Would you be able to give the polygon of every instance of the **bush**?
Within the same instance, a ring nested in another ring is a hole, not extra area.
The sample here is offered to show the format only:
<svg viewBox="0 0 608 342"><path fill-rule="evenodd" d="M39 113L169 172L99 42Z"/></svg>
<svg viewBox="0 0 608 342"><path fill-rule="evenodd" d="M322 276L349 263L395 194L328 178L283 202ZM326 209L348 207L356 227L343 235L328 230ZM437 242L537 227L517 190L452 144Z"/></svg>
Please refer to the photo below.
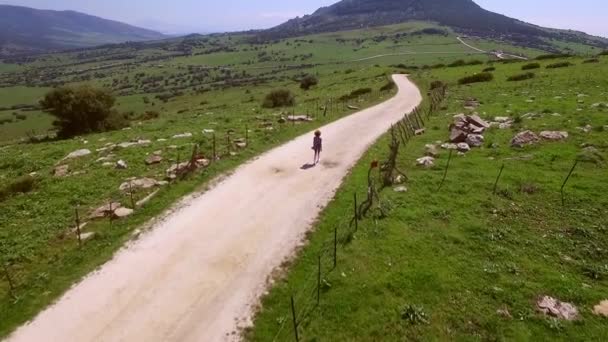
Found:
<svg viewBox="0 0 608 342"><path fill-rule="evenodd" d="M506 80L509 81L521 81L531 79L535 77L535 74L531 72L526 73L511 76Z"/></svg>
<svg viewBox="0 0 608 342"><path fill-rule="evenodd" d="M27 119L27 115L26 114L18 113L15 116L15 117L17 120L21 120L22 121Z"/></svg>
<svg viewBox="0 0 608 342"><path fill-rule="evenodd" d="M482 71L485 72L492 72L496 70L496 68L494 67L490 67L486 68Z"/></svg>
<svg viewBox="0 0 608 342"><path fill-rule="evenodd" d="M600 62L600 60L596 58L591 58L593 59L588 59L584 61L583 60L583 64L598 63Z"/></svg>
<svg viewBox="0 0 608 342"><path fill-rule="evenodd" d="M268 108L274 108L287 106L291 106L295 105L295 98L289 89L279 89L278 90L274 90L266 96L263 103L263 107Z"/></svg>
<svg viewBox="0 0 608 342"><path fill-rule="evenodd" d="M539 69L541 67L540 63L530 63L525 65L520 69L524 70L526 70Z"/></svg>
<svg viewBox="0 0 608 342"><path fill-rule="evenodd" d="M470 76L469 76L462 78L458 81L459 84L463 85L467 84L492 81L494 77L491 73L485 72L477 74Z"/></svg>
<svg viewBox="0 0 608 342"><path fill-rule="evenodd" d="M457 60L453 62L449 64L448 63L448 67L456 67L465 66L466 64L467 63L463 60Z"/></svg>
<svg viewBox="0 0 608 342"><path fill-rule="evenodd" d="M58 138L69 138L77 135L95 132L100 132L106 130L114 125L106 123L110 116L114 115L112 108L115 103L115 98L109 91L88 86L70 87L68 86L55 89L48 93L40 103L43 110L57 118L53 125L59 129Z"/></svg>
<svg viewBox="0 0 608 342"><path fill-rule="evenodd" d="M311 75L306 75L308 76L303 77L301 81L300 82L300 88L304 90L308 90L313 86L317 85L318 83L318 79L315 77Z"/></svg>
<svg viewBox="0 0 608 342"><path fill-rule="evenodd" d="M346 101L354 99L362 95L364 95L372 92L372 89L370 88L361 88L351 92L350 94L342 96L338 99L341 101Z"/></svg>
<svg viewBox="0 0 608 342"><path fill-rule="evenodd" d="M138 120L140 120L144 121L149 120L156 119L160 117L160 113L156 111L150 110L145 112L138 117Z"/></svg>
<svg viewBox="0 0 608 342"><path fill-rule="evenodd" d="M387 91L391 90L395 88L395 86L394 82L390 81L388 81L385 85L380 88L380 91Z"/></svg>
<svg viewBox="0 0 608 342"><path fill-rule="evenodd" d="M608 56L608 50L604 51L598 54L598 56Z"/></svg>
<svg viewBox="0 0 608 342"><path fill-rule="evenodd" d="M36 181L33 177L29 176L25 176L19 178L12 183L3 188L0 188L0 202L5 200L14 195L20 193L26 193L30 192L34 189Z"/></svg>
<svg viewBox="0 0 608 342"><path fill-rule="evenodd" d="M3 118L5 119L0 119L0 125L5 125L3 124L11 123L13 122L12 118Z"/></svg>
<svg viewBox="0 0 608 342"><path fill-rule="evenodd" d="M547 69L553 69L567 67L572 66L573 64L569 62L561 62L552 64L546 66Z"/></svg>
<svg viewBox="0 0 608 342"><path fill-rule="evenodd" d="M432 82L430 86L430 90L438 89L443 87L447 85L442 81L438 80L436 80Z"/></svg>
<svg viewBox="0 0 608 342"><path fill-rule="evenodd" d="M543 60L554 59L571 57L571 55L567 54L544 54L546 55L541 55L535 58L537 60Z"/></svg>

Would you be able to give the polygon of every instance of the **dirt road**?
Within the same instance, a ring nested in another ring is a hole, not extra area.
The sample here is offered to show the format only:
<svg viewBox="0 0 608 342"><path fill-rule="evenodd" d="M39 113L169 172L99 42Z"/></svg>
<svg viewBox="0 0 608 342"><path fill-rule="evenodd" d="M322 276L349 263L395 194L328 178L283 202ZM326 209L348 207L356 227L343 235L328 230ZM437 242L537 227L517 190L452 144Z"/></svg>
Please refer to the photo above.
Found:
<svg viewBox="0 0 608 342"><path fill-rule="evenodd" d="M397 120L421 101L421 92L404 76L397 74L394 78L399 88L398 95L382 104L362 111L323 127L324 148L321 165L305 170L300 168L312 158L312 134L308 134L270 151L237 169L235 173L201 196L188 201L184 207L171 214L146 234L116 254L113 259L67 292L58 302L41 313L30 323L18 329L7 341L59 341L63 342L108 341L216 341L235 339L230 334L237 329L237 317L241 325L249 322L252 309L265 289L266 280L273 270L286 258L290 256L323 207L327 205L343 178L368 147Z"/></svg>

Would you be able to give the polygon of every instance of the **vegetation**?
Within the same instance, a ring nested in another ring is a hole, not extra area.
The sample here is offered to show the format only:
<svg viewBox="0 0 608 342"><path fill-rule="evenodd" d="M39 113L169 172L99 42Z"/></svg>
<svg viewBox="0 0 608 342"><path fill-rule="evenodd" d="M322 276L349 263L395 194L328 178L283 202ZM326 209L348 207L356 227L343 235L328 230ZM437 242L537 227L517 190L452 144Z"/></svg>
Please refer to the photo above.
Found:
<svg viewBox="0 0 608 342"><path fill-rule="evenodd" d="M88 86L81 86L77 87L64 87L56 89L48 93L40 103L42 109L52 115L57 119L54 124L58 129L58 136L61 138L69 138L78 135L121 128L126 126L124 119L117 112L112 109L115 103L115 98L109 91L95 88Z"/></svg>
<svg viewBox="0 0 608 342"><path fill-rule="evenodd" d="M390 137L384 136L359 162L315 225L306 245L263 300L253 329L245 334L250 341L284 340L293 336L289 298L303 293L297 303L300 341L501 340L523 340L586 341L606 339L605 319L592 314L593 307L606 298L608 278L605 265L606 251L600 247L608 243L608 216L604 209L608 204L605 162L580 162L565 189L565 206L561 201L560 189L575 160L588 153L607 155L606 132L579 130L580 126L604 127L608 122L603 110L590 104L606 100L602 86L608 73L608 64L603 60L598 66L581 64L532 79L524 91L519 84L506 82L507 76L521 70L521 63L507 64L496 73L496 83L489 87L484 85L458 86L458 78L465 72L475 72L475 67L418 72L414 77L422 89L427 89L433 79L445 80L451 88L444 104L447 108L428 120L426 134L413 139L401 151L397 166L408 174L407 193L383 190L379 195L388 215L373 214L359 222L359 229L348 241L340 240L336 269L330 273L333 265L330 257L322 259L322 283L320 304L316 306L316 292L308 297L307 279L316 280L318 256L333 240L335 227L342 238L352 217L353 193L365 196L370 162L385 158ZM476 97L481 104L477 111L489 121L495 116L521 117L512 129L493 128L484 133L487 143L461 157L453 156L444 186L438 191L447 163L448 151L440 149L434 167L427 169L415 166L415 161L425 153L425 145L447 140L446 127L453 122L453 113L462 112L462 99ZM572 323L539 313L535 303L544 294L577 306L581 317ZM515 134L523 131L564 130L571 136L562 142L543 141L522 149L510 148L510 141ZM503 164L504 171L493 196L493 186ZM586 95L584 103L577 103L579 93ZM304 316L307 305L314 307ZM285 319L288 324L279 331Z"/></svg>
<svg viewBox="0 0 608 342"><path fill-rule="evenodd" d="M544 54L536 57L536 60L541 60L560 59L570 57L572 56L568 54Z"/></svg>
<svg viewBox="0 0 608 342"><path fill-rule="evenodd" d="M274 90L269 93L265 98L263 104L263 108L273 108L291 106L295 105L295 98L291 91L287 89L277 89L279 90Z"/></svg>
<svg viewBox="0 0 608 342"><path fill-rule="evenodd" d="M528 73L519 74L508 77L507 81L522 81L531 79L535 77L535 74L531 72L526 72Z"/></svg>
<svg viewBox="0 0 608 342"><path fill-rule="evenodd" d="M493 81L494 77L492 73L484 72L470 76L469 76L459 79L458 83L462 85L474 83L484 82L488 82Z"/></svg>
<svg viewBox="0 0 608 342"><path fill-rule="evenodd" d="M530 70L537 69L541 68L541 67L540 63L528 63L530 64L523 65L521 68L521 70Z"/></svg>
<svg viewBox="0 0 608 342"><path fill-rule="evenodd" d="M318 83L318 79L312 75L305 75L300 82L300 88L304 90L309 90L312 86L316 86Z"/></svg>
<svg viewBox="0 0 608 342"><path fill-rule="evenodd" d="M570 62L564 61L566 62L561 62L550 64L545 67L548 69L552 69L568 67L572 66L573 64Z"/></svg>
<svg viewBox="0 0 608 342"><path fill-rule="evenodd" d="M485 68L482 72L491 72L496 71L496 68L494 67L489 67Z"/></svg>

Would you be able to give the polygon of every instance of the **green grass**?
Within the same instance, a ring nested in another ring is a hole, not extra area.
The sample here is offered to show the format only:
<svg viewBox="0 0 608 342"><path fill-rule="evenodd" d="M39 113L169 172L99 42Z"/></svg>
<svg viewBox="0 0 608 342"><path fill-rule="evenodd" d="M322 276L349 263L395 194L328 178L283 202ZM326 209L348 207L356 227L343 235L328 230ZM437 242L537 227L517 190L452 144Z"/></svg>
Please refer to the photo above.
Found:
<svg viewBox="0 0 608 342"><path fill-rule="evenodd" d="M368 166L372 160L383 160L388 153L386 136L373 146L351 173L333 201L324 211L304 247L264 298L253 328L244 333L250 341L291 340L293 336L289 297L295 294L297 314L310 313L299 318L300 341L503 340L532 341L542 340L583 341L608 339L606 320L593 315L591 311L608 294L607 235L606 161L580 163L566 187L566 207L561 205L560 186L585 143L594 145L604 157L608 156L606 110L592 105L608 100L602 85L608 73L608 60L604 58L599 66L580 65L582 60L575 59L575 67L542 71L537 78L523 82L506 82L506 77L520 71L522 63L497 64L496 79L489 83L458 87L456 79L479 71L477 67L447 68L414 75L423 90L436 78L450 83L447 107L427 123L427 133L411 141L401 152L398 166L409 175L408 193L398 193L386 188L380 195L384 205L391 208L388 218L370 217L361 222L351 242L338 247L338 268L331 273L331 243L336 226L345 235L346 223L352 216L352 193L364 197ZM424 145L446 140L452 115L463 112L463 98L476 97L482 104L477 110L482 117L507 116L516 117L532 112L541 115L534 119L524 119L511 130L492 129L487 132L485 145L461 157L454 154L445 185L437 192L449 155L443 149L435 167L426 170L415 166L415 160L424 154ZM575 304L581 312L581 320L574 322L555 321L536 311L535 300L544 294ZM524 129L541 130L566 130L571 134L566 142L545 142L519 150L509 147L511 136ZM417 306L428 318L428 324L412 324L400 316L407 306ZM323 253L321 305L314 306L318 253ZM493 184L503 163L505 170L496 195L492 195ZM596 128L586 134L576 128L588 124ZM503 317L496 312L506 308L512 317Z"/></svg>

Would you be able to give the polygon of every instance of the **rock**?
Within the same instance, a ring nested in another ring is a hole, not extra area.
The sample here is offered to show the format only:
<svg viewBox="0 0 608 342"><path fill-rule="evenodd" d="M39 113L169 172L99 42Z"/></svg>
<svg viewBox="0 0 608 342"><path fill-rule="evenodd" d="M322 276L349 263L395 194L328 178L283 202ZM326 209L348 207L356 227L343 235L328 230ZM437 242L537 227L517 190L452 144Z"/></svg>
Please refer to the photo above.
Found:
<svg viewBox="0 0 608 342"><path fill-rule="evenodd" d="M125 192L131 191L130 190L130 189L134 190L147 189L152 188L159 185L159 182L154 179L143 177L145 178L134 179L123 183L119 186L119 190Z"/></svg>
<svg viewBox="0 0 608 342"><path fill-rule="evenodd" d="M161 163L163 160L162 156L154 154L145 159L145 163L146 165L150 165L157 164Z"/></svg>
<svg viewBox="0 0 608 342"><path fill-rule="evenodd" d="M450 142L454 143L458 143L465 142L467 137L467 133L464 131L458 128L454 128L451 130L450 137Z"/></svg>
<svg viewBox="0 0 608 342"><path fill-rule="evenodd" d="M445 143L441 145L441 148L449 150L457 150L458 148L457 144L449 143Z"/></svg>
<svg viewBox="0 0 608 342"><path fill-rule="evenodd" d="M137 202L136 203L136 207L141 207L143 206L151 200L160 190L156 190L141 200Z"/></svg>
<svg viewBox="0 0 608 342"><path fill-rule="evenodd" d="M242 149L247 147L247 143L243 142L240 142L236 143L236 145L237 147Z"/></svg>
<svg viewBox="0 0 608 342"><path fill-rule="evenodd" d="M112 215L116 209L122 207L122 204L118 202L113 202L104 205L94 210L90 217L91 218L93 219L106 217Z"/></svg>
<svg viewBox="0 0 608 342"><path fill-rule="evenodd" d="M202 133L207 134L211 134L215 132L213 129L203 129Z"/></svg>
<svg viewBox="0 0 608 342"><path fill-rule="evenodd" d="M552 297L548 296L544 296L537 301L537 306L539 310L545 314L553 316L557 318L571 321L578 319L578 309L574 305L570 303L562 302Z"/></svg>
<svg viewBox="0 0 608 342"><path fill-rule="evenodd" d="M502 123L506 123L511 121L511 118L509 117L495 117L494 120L495 122Z"/></svg>
<svg viewBox="0 0 608 342"><path fill-rule="evenodd" d="M173 136L172 138L174 139L185 138L189 138L193 136L193 134L188 132L187 133L179 134Z"/></svg>
<svg viewBox="0 0 608 342"><path fill-rule="evenodd" d="M356 106L350 105L348 105L347 108L353 110L359 110L360 108Z"/></svg>
<svg viewBox="0 0 608 342"><path fill-rule="evenodd" d="M486 121L482 119L477 115L469 115L471 116L467 116L467 121L471 124L475 126L480 127L486 129L490 127L489 123Z"/></svg>
<svg viewBox="0 0 608 342"><path fill-rule="evenodd" d="M85 233L81 233L80 237L81 241L85 242L86 241L90 240L97 234L94 232L87 232Z"/></svg>
<svg viewBox="0 0 608 342"><path fill-rule="evenodd" d="M198 167L206 167L210 165L210 160L202 158L196 160L197 166Z"/></svg>
<svg viewBox="0 0 608 342"><path fill-rule="evenodd" d="M598 305L594 306L593 314L600 316L608 317L608 300L602 300Z"/></svg>
<svg viewBox="0 0 608 342"><path fill-rule="evenodd" d="M435 158L437 158L439 155L439 151L438 151L436 146L431 144L427 144L429 145L425 145L425 155L428 156Z"/></svg>
<svg viewBox="0 0 608 342"><path fill-rule="evenodd" d="M587 125L583 127L577 127L577 129L583 131L584 133L588 133L591 132L593 127L592 126L588 124L589 125Z"/></svg>
<svg viewBox="0 0 608 342"><path fill-rule="evenodd" d="M407 187L403 186L399 186L399 187L394 188L394 191L400 193L404 193L408 191Z"/></svg>
<svg viewBox="0 0 608 342"><path fill-rule="evenodd" d="M481 147L483 144L485 140L484 136L479 134L469 134L466 139L466 144L467 144L471 147Z"/></svg>
<svg viewBox="0 0 608 342"><path fill-rule="evenodd" d="M314 120L307 115L289 115L287 118L288 121L297 122L310 122Z"/></svg>
<svg viewBox="0 0 608 342"><path fill-rule="evenodd" d="M287 122L287 120L283 117L280 118L276 121L280 124L283 124Z"/></svg>
<svg viewBox="0 0 608 342"><path fill-rule="evenodd" d="M478 107L479 107L480 103L477 99L473 98L471 98L466 100L465 99L464 106L467 110L468 109L472 110Z"/></svg>
<svg viewBox="0 0 608 342"><path fill-rule="evenodd" d="M177 164L172 164L170 168L166 170L166 174L168 178L172 179L179 173L185 170L190 166L190 162L184 162Z"/></svg>
<svg viewBox="0 0 608 342"><path fill-rule="evenodd" d="M512 316L509 311L507 307L502 307L504 308L501 308L496 311L497 315L498 315L505 318L512 318Z"/></svg>
<svg viewBox="0 0 608 342"><path fill-rule="evenodd" d="M72 152L65 157L64 158L63 160L77 158L89 155L92 153L90 150L86 149L82 149Z"/></svg>
<svg viewBox="0 0 608 342"><path fill-rule="evenodd" d="M116 162L115 167L117 169L126 169L128 168L128 164L123 160L120 160Z"/></svg>
<svg viewBox="0 0 608 342"><path fill-rule="evenodd" d="M538 142L540 140L538 136L533 132L528 130L529 131L524 131L517 134L511 141L511 146L514 147L523 147L526 145L534 144Z"/></svg>
<svg viewBox="0 0 608 342"><path fill-rule="evenodd" d="M69 171L69 165L62 165L55 167L53 174L56 177L64 177L68 175Z"/></svg>
<svg viewBox="0 0 608 342"><path fill-rule="evenodd" d="M402 184L405 180L403 175L396 175L398 176L394 177L393 182L395 184Z"/></svg>
<svg viewBox="0 0 608 342"><path fill-rule="evenodd" d="M110 162L106 162L102 163L102 166L105 167L109 167L114 166L114 163Z"/></svg>
<svg viewBox="0 0 608 342"><path fill-rule="evenodd" d="M426 129L423 128L415 130L415 135L423 135L426 131Z"/></svg>
<svg viewBox="0 0 608 342"><path fill-rule="evenodd" d="M457 144L457 149L459 152L463 152L465 153L469 151L470 151L471 147L466 143L461 143Z"/></svg>
<svg viewBox="0 0 608 342"><path fill-rule="evenodd" d="M511 122L507 122L505 123L501 123L498 125L499 129L504 130L504 129L508 129L512 128L512 124Z"/></svg>
<svg viewBox="0 0 608 342"><path fill-rule="evenodd" d="M113 214L115 218L119 218L118 219L127 217L133 214L135 210L131 209L122 207L117 209L116 209Z"/></svg>
<svg viewBox="0 0 608 342"><path fill-rule="evenodd" d="M540 137L547 140L555 140L553 141L567 139L569 135L568 132L562 131L543 131L540 133Z"/></svg>
<svg viewBox="0 0 608 342"><path fill-rule="evenodd" d="M425 157L423 157L416 160L418 166L431 167L434 165L435 158L427 156Z"/></svg>
<svg viewBox="0 0 608 342"><path fill-rule="evenodd" d="M114 146L121 148L127 148L135 146L143 146L148 145L152 143L150 140L135 140L137 141L124 142L120 143Z"/></svg>

